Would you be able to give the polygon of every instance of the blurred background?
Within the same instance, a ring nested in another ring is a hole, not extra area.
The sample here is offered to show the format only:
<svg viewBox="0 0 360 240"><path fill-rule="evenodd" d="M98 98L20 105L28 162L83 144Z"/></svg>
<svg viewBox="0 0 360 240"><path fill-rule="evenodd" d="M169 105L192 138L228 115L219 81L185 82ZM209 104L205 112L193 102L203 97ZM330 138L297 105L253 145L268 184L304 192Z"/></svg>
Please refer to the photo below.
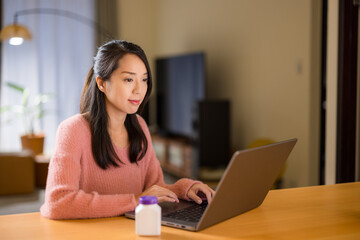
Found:
<svg viewBox="0 0 360 240"><path fill-rule="evenodd" d="M50 155L53 150L57 125L63 120L79 112L79 103L82 87L97 47L112 38L128 40L139 45L145 50L153 72L154 88L145 117L154 134L158 130L157 75L157 60L201 52L204 56L204 99L218 101L226 99L229 103L229 153L250 147L256 140L275 142L298 137L298 142L288 159L282 176L281 187L286 188L359 180L359 140L359 119L356 106L359 102L356 91L354 105L348 109L355 125L348 130L350 134L343 134L350 142L343 142L339 134L339 110L339 100L342 96L338 90L339 82L346 81L340 77L345 70L340 51L345 51L342 46L346 45L340 36L345 30L341 26L344 9L344 1L320 0L196 0L110 0L106 1L94 0L3 0L1 8L2 27L11 24L17 11L36 8L48 8L69 11L86 18L86 23L66 17L53 14L29 14L18 17L18 23L26 26L32 32L32 39L18 46L12 46L6 41L1 42L1 107L18 102L22 98L6 86L6 82L13 82L30 89L32 93L52 93L53 95L44 106L46 113L35 125L36 130L41 130L46 134L44 153ZM18 151L22 149L19 137L24 131L20 119L8 123L6 114L1 114L0 145L1 151ZM352 157L339 156L345 145L350 147ZM352 173L345 172L341 176L338 172L346 167L352 169ZM357 76L350 80L358 90ZM358 39L356 30L356 55ZM161 136L160 143L168 137ZM211 171L217 170L213 165Z"/></svg>

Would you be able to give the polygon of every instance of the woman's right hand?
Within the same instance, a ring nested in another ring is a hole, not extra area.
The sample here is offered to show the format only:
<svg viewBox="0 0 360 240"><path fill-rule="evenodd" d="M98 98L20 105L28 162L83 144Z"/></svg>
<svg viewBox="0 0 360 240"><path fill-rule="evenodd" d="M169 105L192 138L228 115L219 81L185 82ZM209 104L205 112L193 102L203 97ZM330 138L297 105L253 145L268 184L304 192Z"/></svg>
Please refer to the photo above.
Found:
<svg viewBox="0 0 360 240"><path fill-rule="evenodd" d="M139 204L139 198L142 196L154 196L158 198L158 202L179 202L179 200L176 194L173 192L165 188L161 187L157 185L154 185L152 186L139 195L135 196L137 204Z"/></svg>

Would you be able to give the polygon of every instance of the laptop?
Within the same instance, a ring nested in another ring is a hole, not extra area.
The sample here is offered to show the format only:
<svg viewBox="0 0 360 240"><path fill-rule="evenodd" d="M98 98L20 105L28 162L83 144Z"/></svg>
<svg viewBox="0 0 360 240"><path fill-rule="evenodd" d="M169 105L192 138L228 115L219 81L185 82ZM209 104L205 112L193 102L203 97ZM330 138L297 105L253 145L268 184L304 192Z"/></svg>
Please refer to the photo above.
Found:
<svg viewBox="0 0 360 240"><path fill-rule="evenodd" d="M159 204L162 209L162 225L193 231L198 231L253 209L261 205L276 179L298 139L291 139L285 141L263 146L235 152L232 157L216 189L216 192L212 200L208 205L206 201L199 205L195 203L181 200L177 203L164 202ZM135 219L135 211L124 214L127 218Z"/></svg>

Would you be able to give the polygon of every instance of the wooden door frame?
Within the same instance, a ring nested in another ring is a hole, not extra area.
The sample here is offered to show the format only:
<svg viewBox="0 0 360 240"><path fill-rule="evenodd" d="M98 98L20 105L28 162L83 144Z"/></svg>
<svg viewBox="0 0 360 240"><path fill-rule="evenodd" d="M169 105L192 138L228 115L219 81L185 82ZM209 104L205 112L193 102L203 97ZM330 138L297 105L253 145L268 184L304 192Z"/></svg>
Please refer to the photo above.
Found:
<svg viewBox="0 0 360 240"><path fill-rule="evenodd" d="M336 182L339 183L355 181L356 151L356 130L357 92L357 76L358 40L358 6L354 5L354 0L339 0L339 44L338 67L338 95L337 118L337 127L336 172Z"/></svg>

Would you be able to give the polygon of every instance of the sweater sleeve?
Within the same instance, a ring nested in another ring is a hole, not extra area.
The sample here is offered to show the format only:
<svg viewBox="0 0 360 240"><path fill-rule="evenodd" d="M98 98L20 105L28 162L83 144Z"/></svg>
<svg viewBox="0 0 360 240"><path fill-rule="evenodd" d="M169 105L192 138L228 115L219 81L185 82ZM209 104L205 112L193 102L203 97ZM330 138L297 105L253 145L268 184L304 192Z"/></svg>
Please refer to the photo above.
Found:
<svg viewBox="0 0 360 240"><path fill-rule="evenodd" d="M77 126L63 122L58 129L56 137L55 151L50 162L44 203L40 210L42 215L48 218L55 219L71 219L90 218L109 217L121 215L128 211L133 210L136 206L136 202L134 194L124 194L102 195L96 192L86 192L80 189L81 158L82 154L81 145L81 137L84 136L82 129Z"/></svg>
<svg viewBox="0 0 360 240"><path fill-rule="evenodd" d="M191 199L188 198L187 194L189 190L193 185L197 183L202 183L199 181L195 181L191 179L186 178L182 178L177 181L173 184L167 184L164 182L163 173L161 168L160 163L156 156L155 152L152 145L151 136L147 126L144 120L139 116L139 121L141 125L148 140L148 152L150 159L149 158L145 179L145 186L144 190L154 185L158 185L162 187L166 188L174 192L179 198L190 201Z"/></svg>

